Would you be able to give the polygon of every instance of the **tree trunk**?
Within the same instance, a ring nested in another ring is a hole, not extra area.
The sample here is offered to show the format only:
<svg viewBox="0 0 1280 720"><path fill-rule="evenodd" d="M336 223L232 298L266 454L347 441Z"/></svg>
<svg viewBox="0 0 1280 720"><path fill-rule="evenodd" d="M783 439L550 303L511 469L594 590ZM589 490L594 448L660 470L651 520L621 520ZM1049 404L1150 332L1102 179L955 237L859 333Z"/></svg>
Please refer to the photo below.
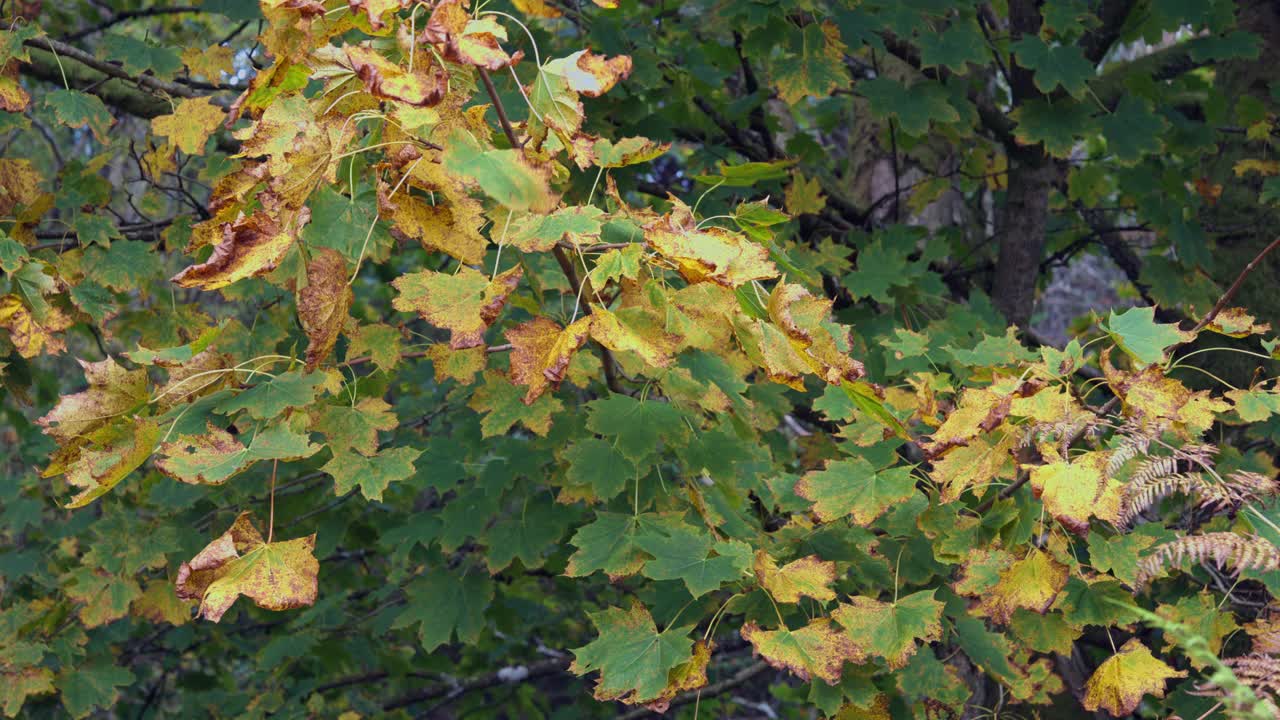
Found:
<svg viewBox="0 0 1280 720"><path fill-rule="evenodd" d="M1042 153L1028 153L1010 167L1008 195L997 230L999 245L992 295L995 305L1010 323L1023 327L1029 326L1044 247L1049 193L1058 175L1057 164Z"/></svg>

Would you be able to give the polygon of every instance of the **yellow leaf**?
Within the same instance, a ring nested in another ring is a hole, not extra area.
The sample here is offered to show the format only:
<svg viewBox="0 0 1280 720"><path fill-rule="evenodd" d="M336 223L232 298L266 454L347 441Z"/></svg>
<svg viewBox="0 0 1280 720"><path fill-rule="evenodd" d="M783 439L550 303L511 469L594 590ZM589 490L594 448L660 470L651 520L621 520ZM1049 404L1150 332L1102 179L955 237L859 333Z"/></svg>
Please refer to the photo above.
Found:
<svg viewBox="0 0 1280 720"><path fill-rule="evenodd" d="M419 241L427 250L444 252L468 265L478 264L483 261L488 242L478 229L485 223L479 203L467 197L450 194L453 202L431 205L419 198L405 194L389 200L381 187L378 202L383 212L389 214L394 231Z"/></svg>
<svg viewBox="0 0 1280 720"><path fill-rule="evenodd" d="M830 384L837 385L845 381L856 381L866 374L862 364L848 355L851 344L848 329L830 320L832 301L815 297L801 285L778 283L770 295L767 308L770 317L790 341L795 351L805 362L811 371Z"/></svg>
<svg viewBox="0 0 1280 720"><path fill-rule="evenodd" d="M861 663L867 658L849 637L838 629L827 618L818 618L799 630L782 629L773 631L762 630L754 621L749 621L741 627L741 636L751 644L757 654L774 667L789 670L803 680L808 680L811 676L821 679L830 685L838 684L845 661Z"/></svg>
<svg viewBox="0 0 1280 720"><path fill-rule="evenodd" d="M450 348L461 349L480 346L484 343L483 333L497 318L510 294L517 286L522 276L521 265L500 274L491 281L484 274L465 266L456 274L423 271L403 275L392 282L400 294L393 300L393 307L404 312L415 312L432 324L451 331Z"/></svg>
<svg viewBox="0 0 1280 720"><path fill-rule="evenodd" d="M222 45L215 45L207 48L193 47L186 48L181 55L183 62L190 71L192 75L205 77L210 80L215 81L220 80L220 73L234 73L233 56L232 48Z"/></svg>
<svg viewBox="0 0 1280 720"><path fill-rule="evenodd" d="M835 599L836 595L830 586L835 581L836 567L834 562L824 561L814 554L791 562L780 568L766 550L758 550L755 555L753 568L757 579L774 600L779 602L796 603L805 595L821 602Z"/></svg>
<svg viewBox="0 0 1280 720"><path fill-rule="evenodd" d="M0 295L0 327L9 331L9 340L21 356L30 359L42 354L54 355L65 351L66 347L63 339L56 334L70 328L74 323L73 319L54 306L50 306L42 321L38 321L17 295Z"/></svg>
<svg viewBox="0 0 1280 720"><path fill-rule="evenodd" d="M265 274L274 269L294 242L294 235L282 228L278 220L260 209L252 215L222 226L223 238L206 262L188 267L171 279L180 287L208 290L220 289L240 280Z"/></svg>
<svg viewBox="0 0 1280 720"><path fill-rule="evenodd" d="M1233 171L1237 177L1241 177L1250 173L1257 173L1263 176L1272 176L1280 174L1280 161L1256 159L1251 158L1241 160L1236 162L1233 167Z"/></svg>
<svg viewBox="0 0 1280 720"><path fill-rule="evenodd" d="M646 242L690 283L713 282L726 287L736 287L748 282L776 277L779 272L769 257L767 248L739 234L717 227L674 231L668 228L654 226L646 229Z"/></svg>
<svg viewBox="0 0 1280 720"><path fill-rule="evenodd" d="M666 332L657 318L638 307L620 309L617 314L597 305L592 305L590 330L592 338L607 348L616 352L632 352L639 356L648 366L662 368L669 366L679 341L678 336Z"/></svg>
<svg viewBox="0 0 1280 720"><path fill-rule="evenodd" d="M164 580L153 580L148 584L140 597L133 601L130 607L130 614L157 624L183 625L190 620L190 605L178 598L172 585Z"/></svg>
<svg viewBox="0 0 1280 720"><path fill-rule="evenodd" d="M510 361L512 381L529 387L522 401L530 405L549 388L555 389L565 377L574 354L586 341L594 316L579 319L566 328L545 317L538 317L507 330L505 336L512 346Z"/></svg>
<svg viewBox="0 0 1280 720"><path fill-rule="evenodd" d="M1016 445L1017 436L1011 432L1002 432L994 435L982 435L972 438L967 445L951 449L940 459L934 462L931 477L942 486L940 500L945 503L955 502L967 489L976 488L979 493L994 479L1013 476L1012 452Z"/></svg>
<svg viewBox="0 0 1280 720"><path fill-rule="evenodd" d="M1107 476L1106 467L1110 453L1103 451L1086 452L1073 458L1071 463L1061 459L1049 448L1046 453L1046 464L1029 468L1031 486L1050 514L1068 529L1079 534L1087 533L1090 516L1115 524L1120 522L1121 483Z"/></svg>
<svg viewBox="0 0 1280 720"><path fill-rule="evenodd" d="M148 401L146 370L127 370L109 357L101 361L92 363L76 359L83 369L89 388L82 392L63 396L52 410L36 421L46 433L62 443L68 443L116 419Z"/></svg>
<svg viewBox="0 0 1280 720"><path fill-rule="evenodd" d="M487 349L479 346L456 351L445 344L435 344L427 349L427 357L431 359L436 382L441 383L450 378L461 384L470 385L475 375L485 369L487 360Z"/></svg>
<svg viewBox="0 0 1280 720"><path fill-rule="evenodd" d="M173 114L156 117L152 121L152 129L157 134L169 138L170 142L180 150L190 155L198 155L203 154L207 139L224 122L225 114L222 108L213 104L209 97L181 99L176 106Z"/></svg>
<svg viewBox="0 0 1280 720"><path fill-rule="evenodd" d="M546 19L559 18L562 14L558 9L548 4L542 0L513 0L513 4L522 13L527 16Z"/></svg>
<svg viewBox="0 0 1280 720"><path fill-rule="evenodd" d="M1082 704L1087 711L1105 710L1116 718L1127 716L1135 710L1147 693L1157 698L1164 697L1165 684L1168 679L1186 677L1186 671L1176 671L1153 655L1137 638L1131 638L1117 653L1101 664L1086 683Z"/></svg>
<svg viewBox="0 0 1280 720"><path fill-rule="evenodd" d="M315 535L279 542L266 543L249 518L251 513L242 513L226 532L207 546L190 561L181 564L175 584L178 598L200 601L199 616L217 623L239 596L243 595L262 608L276 611L309 606L315 603L317 595L318 562L314 556Z"/></svg>
<svg viewBox="0 0 1280 720"><path fill-rule="evenodd" d="M403 102L415 106L426 106L438 104L445 96L448 86L448 74L441 65L424 59L417 62L412 72L394 63L370 47L362 46L346 46L345 51L345 62L339 61L351 69L364 84L365 90L374 96L383 99Z"/></svg>
<svg viewBox="0 0 1280 720"><path fill-rule="evenodd" d="M816 179L809 179L797 172L793 174L793 179L785 193L785 205L788 212L795 217L804 214L819 214L826 208L826 198L822 191L820 182Z"/></svg>
<svg viewBox="0 0 1280 720"><path fill-rule="evenodd" d="M1048 553L1037 550L1027 557L1014 562L1001 573L995 586L981 596L978 606L996 622L1003 624L1008 622L1015 610L1025 608L1044 615L1068 580L1068 567L1054 560Z"/></svg>

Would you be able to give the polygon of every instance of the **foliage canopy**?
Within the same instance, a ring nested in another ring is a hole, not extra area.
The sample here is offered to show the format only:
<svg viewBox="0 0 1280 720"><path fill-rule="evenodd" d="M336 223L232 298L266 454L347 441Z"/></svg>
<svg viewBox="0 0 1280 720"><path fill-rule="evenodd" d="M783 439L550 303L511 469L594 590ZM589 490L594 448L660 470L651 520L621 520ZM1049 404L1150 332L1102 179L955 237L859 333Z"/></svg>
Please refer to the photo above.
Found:
<svg viewBox="0 0 1280 720"><path fill-rule="evenodd" d="M1275 717L1280 691L1280 526L1276 306L1267 301L1280 177L1276 159L1280 8L1255 0L1180 3L1115 0L685 2L541 0L208 0L201 5L0 2L0 439L0 672L5 716L488 717L733 716L767 702L770 716L823 717ZM1084 257L1108 259L1123 290L1047 336L1036 300L1051 297L1054 273Z"/></svg>

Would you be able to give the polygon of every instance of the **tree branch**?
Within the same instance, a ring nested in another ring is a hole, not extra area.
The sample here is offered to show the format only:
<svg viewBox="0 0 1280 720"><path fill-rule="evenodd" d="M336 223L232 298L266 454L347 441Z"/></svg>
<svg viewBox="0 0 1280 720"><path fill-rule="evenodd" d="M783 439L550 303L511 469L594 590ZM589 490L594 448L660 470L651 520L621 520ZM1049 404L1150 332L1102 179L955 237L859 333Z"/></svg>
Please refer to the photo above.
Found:
<svg viewBox="0 0 1280 720"><path fill-rule="evenodd" d="M191 6L180 6L170 7L156 6L142 9L122 11L96 25L63 36L63 42L69 42L77 40L92 34L100 32L116 25L133 19L173 14L196 13L205 12L202 8Z"/></svg>
<svg viewBox="0 0 1280 720"><path fill-rule="evenodd" d="M1262 260L1280 244L1280 236L1278 236L1245 266L1228 289L1221 297L1208 314L1195 325L1190 332L1197 333L1215 319L1236 294L1249 274L1260 264Z"/></svg>
<svg viewBox="0 0 1280 720"><path fill-rule="evenodd" d="M150 75L131 75L118 65L103 61L80 49L62 42L46 38L35 38L24 41L25 46L54 53L60 58L72 59L79 63L111 77L130 82L141 88L156 93L161 93L186 98L201 97L190 88L177 83L163 80Z"/></svg>

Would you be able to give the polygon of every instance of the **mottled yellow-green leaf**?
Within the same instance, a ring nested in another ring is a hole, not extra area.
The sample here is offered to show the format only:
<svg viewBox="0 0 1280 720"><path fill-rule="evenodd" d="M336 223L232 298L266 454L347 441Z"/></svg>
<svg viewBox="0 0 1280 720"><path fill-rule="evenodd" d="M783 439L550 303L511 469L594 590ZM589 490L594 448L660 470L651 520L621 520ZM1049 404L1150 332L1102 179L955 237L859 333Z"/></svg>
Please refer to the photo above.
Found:
<svg viewBox="0 0 1280 720"><path fill-rule="evenodd" d="M1106 468L1109 453L1100 451L1078 454L1069 462L1050 455L1046 457L1046 464L1029 468L1031 486L1051 515L1066 527L1076 533L1083 534L1087 532L1090 518L1094 517L1116 524L1120 518L1120 483L1113 478L1107 477Z"/></svg>
<svg viewBox="0 0 1280 720"><path fill-rule="evenodd" d="M344 495L358 487L367 500L382 501L382 494L391 483L405 480L415 473L414 461L421 455L421 451L407 447L385 449L368 457L347 451L335 451L333 458L320 469L335 479L335 495Z"/></svg>
<svg viewBox="0 0 1280 720"><path fill-rule="evenodd" d="M831 615L847 631L847 636L863 654L882 656L893 670L904 666L917 649L917 640L928 642L940 639L942 630L940 620L943 603L934 599L935 590L924 590L898 599L894 602L885 603L869 597L853 596L848 604L841 603Z"/></svg>
<svg viewBox="0 0 1280 720"><path fill-rule="evenodd" d="M181 435L175 440L161 444L157 451L156 467L169 476L186 483L220 485L260 460L295 460L313 455L321 446L309 442L306 433L296 432L284 422L256 431L247 447L225 430L210 424L203 435Z"/></svg>
<svg viewBox="0 0 1280 720"><path fill-rule="evenodd" d="M861 663L867 657L852 641L826 618L818 618L799 630L782 629L769 631L761 629L754 621L748 621L741 629L741 636L752 645L756 653L772 666L790 671L803 680L813 677L821 679L831 686L839 682L845 662Z"/></svg>
<svg viewBox="0 0 1280 720"><path fill-rule="evenodd" d="M262 608L276 611L309 606L315 603L317 595L318 562L314 556L315 534L281 542L266 542L250 520L249 512L240 515L229 529L189 561L180 566L175 585L178 598L200 601L199 616L217 623L241 594Z"/></svg>
<svg viewBox="0 0 1280 720"><path fill-rule="evenodd" d="M141 596L134 600L130 607L130 614L157 624L184 625L191 620L191 604L177 597L174 587L168 580L160 579L151 581L147 584Z"/></svg>
<svg viewBox="0 0 1280 720"><path fill-rule="evenodd" d="M545 317L538 317L507 330L505 336L512 346L510 357L511 378L515 382L529 387L522 400L527 404L532 403L548 389L556 389L565 376L573 356L586 341L595 316L579 318L566 328Z"/></svg>
<svg viewBox="0 0 1280 720"><path fill-rule="evenodd" d="M512 384L507 378L497 371L485 371L483 384L474 391L468 406L485 415L481 420L482 435L487 438L503 434L518 422L537 435L546 435L551 428L552 414L564 408L560 400L551 395L542 395L529 404L523 402L523 394L518 386Z"/></svg>
<svg viewBox="0 0 1280 720"><path fill-rule="evenodd" d="M66 347L64 340L59 334L71 327L75 322L73 318L65 314L55 306L50 305L40 321L16 294L0 296L0 327L8 331L8 339L22 357L30 359L43 354L55 355L65 351Z"/></svg>
<svg viewBox="0 0 1280 720"><path fill-rule="evenodd" d="M184 153L195 155L203 154L206 142L211 134L221 125L225 118L225 112L221 107L214 105L209 97L179 99L172 114L159 116L152 119L152 129L156 134L167 137L171 143Z"/></svg>
<svg viewBox="0 0 1280 720"><path fill-rule="evenodd" d="M1127 716L1134 711L1147 693L1162 699L1167 679L1186 677L1185 671L1177 671L1155 657L1137 637L1127 641L1116 654L1101 664L1086 683L1082 704L1087 711L1104 710L1118 718Z"/></svg>
<svg viewBox="0 0 1280 720"><path fill-rule="evenodd" d="M679 337L666 331L658 318L640 308L624 308L615 313L599 305L592 305L590 329L591 337L605 347L616 352L631 352L640 357L649 367L660 368L668 367L672 361L672 354L676 351Z"/></svg>
<svg viewBox="0 0 1280 720"><path fill-rule="evenodd" d="M398 420L390 405L380 398L369 397L360 399L355 405L325 405L314 412L311 430L325 434L327 444L335 453L351 450L369 457L376 454L378 445L378 431L393 431L398 425Z"/></svg>
<svg viewBox="0 0 1280 720"><path fill-rule="evenodd" d="M753 568L757 579L776 602L798 603L800 598L806 596L822 602L835 599L836 595L831 586L836 577L836 566L834 562L824 561L815 555L806 556L779 567L773 557L764 550L757 550L754 559Z"/></svg>
<svg viewBox="0 0 1280 720"><path fill-rule="evenodd" d="M1046 552L1037 550L1026 557L1016 561L1000 573L999 580L980 597L979 607L998 623L1007 623L1015 610L1023 608L1042 614L1048 610L1065 584L1068 576L1068 567L1057 561Z"/></svg>
<svg viewBox="0 0 1280 720"><path fill-rule="evenodd" d="M402 340L401 332L393 327L383 324L373 324L371 325L360 325L352 332L348 333L349 342L346 353L347 363L359 357L366 357L380 370L385 372L392 370L399 364Z"/></svg>
<svg viewBox="0 0 1280 720"><path fill-rule="evenodd" d="M427 349L426 356L431 359L435 380L441 384L448 379L452 379L461 384L468 385L472 384L475 375L481 372L486 368L488 353L485 347L477 347L455 350L444 344L435 344Z"/></svg>
<svg viewBox="0 0 1280 720"><path fill-rule="evenodd" d="M708 227L704 229L674 229L658 225L646 229L645 236L646 242L690 283L711 282L727 287L736 287L748 282L776 277L779 271L770 259L768 249L740 234L718 227Z"/></svg>
<svg viewBox="0 0 1280 720"><path fill-rule="evenodd" d="M146 418L119 421L95 430L84 437L89 442L79 450L79 454L66 470L67 481L79 490L66 506L71 509L83 507L109 492L150 457L161 437L161 433L156 421Z"/></svg>
<svg viewBox="0 0 1280 720"><path fill-rule="evenodd" d="M127 370L109 357L99 362L87 362L77 359L83 370L89 386L85 391L63 396L52 410L37 421L46 433L65 444L145 404L148 399L146 370Z"/></svg>
<svg viewBox="0 0 1280 720"><path fill-rule="evenodd" d="M392 283L400 293L393 301L394 308L406 312L416 312L432 324L451 331L450 346L456 350L479 346L484 343L484 332L497 318L510 294L518 284L522 276L521 266L517 266L500 274L491 281L484 274L465 266L456 274L422 271L401 276Z"/></svg>
<svg viewBox="0 0 1280 720"><path fill-rule="evenodd" d="M848 516L858 525L868 525L894 505L905 501L916 493L915 480L908 467L896 467L877 472L871 464L861 457L831 461L824 470L809 472L796 483L794 493L814 503L813 511L824 523Z"/></svg>
<svg viewBox="0 0 1280 720"><path fill-rule="evenodd" d="M784 198L787 211L793 216L822 213L826 206L826 198L822 191L820 182L815 178L809 178L798 172L793 174L791 183L787 188Z"/></svg>

